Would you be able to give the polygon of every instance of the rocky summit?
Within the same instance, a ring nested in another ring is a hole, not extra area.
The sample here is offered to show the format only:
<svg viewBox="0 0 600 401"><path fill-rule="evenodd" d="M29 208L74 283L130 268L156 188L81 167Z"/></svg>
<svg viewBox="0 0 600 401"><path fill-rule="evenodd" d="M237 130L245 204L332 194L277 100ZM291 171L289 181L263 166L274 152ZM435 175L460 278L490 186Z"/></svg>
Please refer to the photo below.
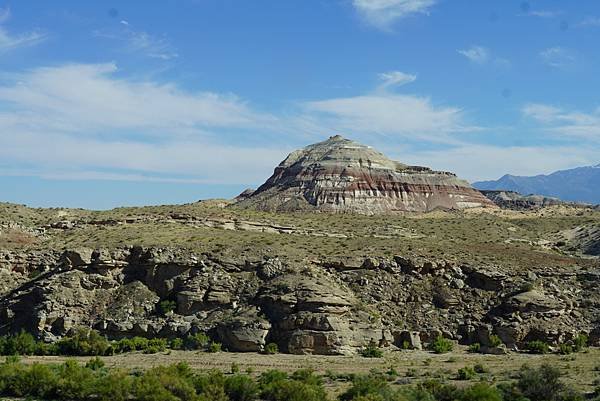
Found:
<svg viewBox="0 0 600 401"><path fill-rule="evenodd" d="M427 167L411 166L392 160L372 148L336 135L324 141L293 152L275 168L273 175L253 193L244 192L235 206L266 211L304 211L349 212L367 214L381 214L400 211L423 212L439 209L462 209L478 207L496 207L493 203L463 180L448 172L435 171Z"/></svg>

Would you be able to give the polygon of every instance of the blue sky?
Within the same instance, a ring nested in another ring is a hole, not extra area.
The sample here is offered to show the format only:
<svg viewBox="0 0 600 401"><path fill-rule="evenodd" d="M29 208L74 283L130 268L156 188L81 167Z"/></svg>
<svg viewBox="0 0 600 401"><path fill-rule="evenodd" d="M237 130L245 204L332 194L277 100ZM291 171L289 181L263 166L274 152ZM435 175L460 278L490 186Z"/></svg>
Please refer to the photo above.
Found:
<svg viewBox="0 0 600 401"><path fill-rule="evenodd" d="M106 208L115 206L188 202L211 197L232 197L245 188L260 185L289 151L337 133L373 146L396 160L455 172L468 180L495 179L506 173L529 175L600 162L600 50L600 3L596 1L338 0L262 0L66 1L0 0L0 200L43 206Z"/></svg>

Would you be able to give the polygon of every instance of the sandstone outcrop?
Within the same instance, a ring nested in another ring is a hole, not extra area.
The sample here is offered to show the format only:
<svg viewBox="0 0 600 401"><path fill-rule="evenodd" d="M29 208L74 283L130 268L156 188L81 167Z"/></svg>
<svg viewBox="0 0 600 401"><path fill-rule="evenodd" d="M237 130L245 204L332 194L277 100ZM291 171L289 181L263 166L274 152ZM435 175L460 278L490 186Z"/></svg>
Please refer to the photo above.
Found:
<svg viewBox="0 0 600 401"><path fill-rule="evenodd" d="M596 269L540 269L535 273L509 274L498 267L461 264L451 261L398 256L389 258L366 257L362 260L344 260L297 265L281 258L249 259L221 258L211 254L196 254L181 249L129 247L112 249L79 249L57 253L5 253L1 271L21 277L2 290L0 301L0 334L26 329L40 338L53 341L79 327L91 327L112 338L138 336L151 337L183 337L190 333L205 332L232 351L261 351L270 342L276 343L281 351L293 353L350 354L372 342L385 346L419 349L440 334L465 344L479 342L491 352L507 352L487 345L490 334L497 334L509 348L519 349L529 340L540 339L554 345L568 341L579 333L591 333L594 342L600 337L600 275ZM159 308L164 300L175 301L176 310L166 313Z"/></svg>
<svg viewBox="0 0 600 401"><path fill-rule="evenodd" d="M461 209L477 207L496 207L493 203L467 183L448 172L434 171L426 167L406 165L389 159L382 154L371 148L336 135L323 142L317 143L292 153L276 167L272 176L254 192L246 191L237 198L236 207L249 208L271 211L307 211L314 210L332 212L349 212L369 214L377 214L401 211L424 212L436 209Z"/></svg>

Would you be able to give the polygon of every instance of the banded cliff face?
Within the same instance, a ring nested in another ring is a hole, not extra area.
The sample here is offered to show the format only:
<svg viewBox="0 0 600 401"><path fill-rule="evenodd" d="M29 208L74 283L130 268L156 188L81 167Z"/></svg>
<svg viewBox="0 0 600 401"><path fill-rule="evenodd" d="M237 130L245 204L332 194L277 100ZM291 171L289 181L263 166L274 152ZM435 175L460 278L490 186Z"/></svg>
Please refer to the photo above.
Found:
<svg viewBox="0 0 600 401"><path fill-rule="evenodd" d="M426 167L410 166L391 160L373 148L351 141L338 135L292 153L276 167L273 175L251 195L245 197L235 205L242 207L273 211L317 210L335 212L351 212L373 214L401 211L427 212L437 208L450 209L462 209L476 207L496 207L493 203L463 180L448 172L434 171Z"/></svg>

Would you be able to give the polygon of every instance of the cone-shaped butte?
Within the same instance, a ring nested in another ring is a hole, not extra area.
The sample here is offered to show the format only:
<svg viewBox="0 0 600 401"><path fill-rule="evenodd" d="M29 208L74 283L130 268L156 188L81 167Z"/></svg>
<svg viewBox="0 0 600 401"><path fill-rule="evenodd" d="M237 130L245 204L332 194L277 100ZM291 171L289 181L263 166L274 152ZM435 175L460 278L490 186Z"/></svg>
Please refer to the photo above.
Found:
<svg viewBox="0 0 600 401"><path fill-rule="evenodd" d="M496 207L493 203L463 180L448 172L434 171L426 167L410 166L391 160L379 152L369 147L336 135L324 141L293 152L275 168L273 175L253 193L238 202L235 206L270 211L305 211L312 210L332 212L349 212L369 214L379 214L400 211L426 212L437 208L448 209L461 209L477 207Z"/></svg>

